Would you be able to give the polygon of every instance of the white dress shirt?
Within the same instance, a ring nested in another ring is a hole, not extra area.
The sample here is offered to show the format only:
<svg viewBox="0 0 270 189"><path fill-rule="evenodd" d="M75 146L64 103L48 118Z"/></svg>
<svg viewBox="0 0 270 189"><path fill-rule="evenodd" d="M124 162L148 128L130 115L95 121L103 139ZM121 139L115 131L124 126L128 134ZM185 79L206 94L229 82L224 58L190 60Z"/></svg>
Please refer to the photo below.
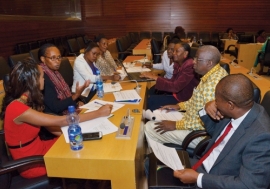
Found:
<svg viewBox="0 0 270 189"><path fill-rule="evenodd" d="M249 112L251 110L249 110L242 116L236 119L231 119L232 128L229 132L217 147L213 149L213 150L209 155L203 162L203 165L207 173L209 173L216 160L226 144L239 126ZM197 179L197 183L198 187L202 188L202 181L203 173L200 173ZM200 116L206 115L205 109L201 109L203 110L199 111ZM225 130L227 126L226 126L220 134L218 138L217 138L215 142L221 137ZM229 125L229 124L230 123L226 124Z"/></svg>
<svg viewBox="0 0 270 189"><path fill-rule="evenodd" d="M170 66L170 60L167 53L167 49L166 52L165 50L162 56L162 62L157 64L153 64L153 68L155 69L164 70L165 72L164 78L166 78L171 79L173 75L173 69L174 71L173 67L174 63L173 62Z"/></svg>

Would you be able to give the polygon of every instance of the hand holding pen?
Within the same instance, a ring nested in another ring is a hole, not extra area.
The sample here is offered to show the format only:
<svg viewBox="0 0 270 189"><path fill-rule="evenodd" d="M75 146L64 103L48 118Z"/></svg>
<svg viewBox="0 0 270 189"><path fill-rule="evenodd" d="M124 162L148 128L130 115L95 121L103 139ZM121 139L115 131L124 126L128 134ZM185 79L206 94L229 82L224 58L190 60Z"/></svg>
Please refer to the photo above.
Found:
<svg viewBox="0 0 270 189"><path fill-rule="evenodd" d="M99 109L97 111L99 112L100 116L109 116L111 113L113 106L114 105L108 104L103 104L96 101L95 102L95 103L101 105Z"/></svg>
<svg viewBox="0 0 270 189"><path fill-rule="evenodd" d="M205 104L205 110L207 114L211 117L216 120L220 120L221 119L224 117L217 108L215 100L208 102Z"/></svg>

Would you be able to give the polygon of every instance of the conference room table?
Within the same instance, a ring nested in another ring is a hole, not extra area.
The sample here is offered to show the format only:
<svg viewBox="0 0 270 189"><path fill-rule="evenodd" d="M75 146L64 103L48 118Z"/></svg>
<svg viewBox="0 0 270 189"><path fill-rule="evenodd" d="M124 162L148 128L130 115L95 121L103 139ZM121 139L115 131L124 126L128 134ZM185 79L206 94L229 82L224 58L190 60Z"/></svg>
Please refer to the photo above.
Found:
<svg viewBox="0 0 270 189"><path fill-rule="evenodd" d="M261 99L263 98L266 92L270 90L270 80L266 79L263 77L256 74L255 71L251 74L249 74L251 69L248 69L238 64L231 64L231 60L224 58L220 61L223 62L228 63L230 67L230 74L235 74L240 73L246 76L260 89L261 93Z"/></svg>
<svg viewBox="0 0 270 189"><path fill-rule="evenodd" d="M133 55L144 54L146 54L151 61L152 57L151 44L151 39L143 39L133 50Z"/></svg>
<svg viewBox="0 0 270 189"><path fill-rule="evenodd" d="M260 51L264 43L255 43L241 44L237 43L236 46L238 49L238 55L237 60L238 58L238 64L248 69L251 69L254 65L254 63L257 57L259 49Z"/></svg>
<svg viewBox="0 0 270 189"><path fill-rule="evenodd" d="M228 46L232 45L236 45L236 44L238 40L230 39L221 39L221 40L224 44L224 50L227 50ZM236 48L232 47L231 46L230 50L234 50Z"/></svg>
<svg viewBox="0 0 270 189"><path fill-rule="evenodd" d="M116 133L105 135L101 140L85 141L83 149L79 151L72 151L68 143L66 143L63 135L61 135L57 141L45 155L44 158L48 176L51 177L72 178L106 180L110 180L111 182L112 189L143 189L146 182L144 171L144 164L143 166L145 152L144 145L144 137L142 117L142 111L144 107L147 82L140 83L141 87L140 95L142 99L139 104L126 104L121 108L113 113L115 115L109 119L113 124L119 127L122 119L126 114L128 108L130 109L131 115L134 119L134 125L130 139L116 139ZM132 89L136 87L136 83L130 82L123 82L121 85L123 89ZM105 94L102 100L109 101L114 101L113 93L105 93ZM140 112L134 112L135 109Z"/></svg>

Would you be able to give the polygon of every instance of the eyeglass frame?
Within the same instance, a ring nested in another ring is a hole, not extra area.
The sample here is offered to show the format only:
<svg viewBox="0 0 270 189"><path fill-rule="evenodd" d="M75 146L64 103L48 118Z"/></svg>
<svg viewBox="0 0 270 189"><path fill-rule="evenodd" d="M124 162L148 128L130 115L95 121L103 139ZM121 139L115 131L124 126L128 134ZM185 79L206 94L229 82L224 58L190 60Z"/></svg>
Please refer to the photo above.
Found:
<svg viewBox="0 0 270 189"><path fill-rule="evenodd" d="M193 60L196 62L201 61L212 61L209 59L205 59L196 57L195 56Z"/></svg>
<svg viewBox="0 0 270 189"><path fill-rule="evenodd" d="M52 61L57 61L55 60L60 61L64 58L62 56L54 57L56 56L47 57L49 56L45 56L43 57L48 58Z"/></svg>

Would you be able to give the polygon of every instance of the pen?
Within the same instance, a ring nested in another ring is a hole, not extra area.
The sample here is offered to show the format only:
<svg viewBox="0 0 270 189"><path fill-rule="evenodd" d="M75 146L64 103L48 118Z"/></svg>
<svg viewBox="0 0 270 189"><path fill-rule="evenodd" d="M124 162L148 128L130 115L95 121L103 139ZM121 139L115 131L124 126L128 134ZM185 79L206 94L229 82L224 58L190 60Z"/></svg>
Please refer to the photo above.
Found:
<svg viewBox="0 0 270 189"><path fill-rule="evenodd" d="M105 105L96 101L94 103L98 104L102 106L103 106Z"/></svg>

